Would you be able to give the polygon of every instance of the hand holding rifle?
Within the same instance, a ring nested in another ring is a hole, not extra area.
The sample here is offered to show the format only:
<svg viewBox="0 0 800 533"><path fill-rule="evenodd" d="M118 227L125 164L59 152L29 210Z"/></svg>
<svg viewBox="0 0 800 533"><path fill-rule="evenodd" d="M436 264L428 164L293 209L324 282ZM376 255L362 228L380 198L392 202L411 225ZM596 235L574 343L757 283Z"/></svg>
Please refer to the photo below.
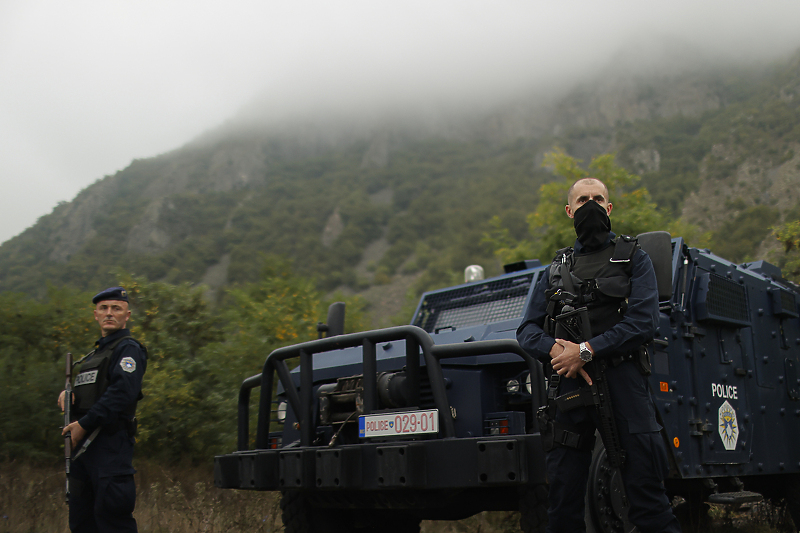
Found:
<svg viewBox="0 0 800 533"><path fill-rule="evenodd" d="M551 349L550 353L553 370L559 374L571 378L576 377L579 373L584 379L588 385L592 385L592 380L589 375L583 367L585 362L579 358L579 344L563 339L555 339L556 342Z"/></svg>

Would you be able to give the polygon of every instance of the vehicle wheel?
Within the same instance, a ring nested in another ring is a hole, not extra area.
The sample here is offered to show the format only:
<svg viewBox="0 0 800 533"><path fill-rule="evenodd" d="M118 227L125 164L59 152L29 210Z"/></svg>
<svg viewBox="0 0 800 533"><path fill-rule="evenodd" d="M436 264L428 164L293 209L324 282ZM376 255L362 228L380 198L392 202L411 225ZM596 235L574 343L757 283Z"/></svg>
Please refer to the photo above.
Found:
<svg viewBox="0 0 800 533"><path fill-rule="evenodd" d="M768 476L767 479L771 483L769 487L761 487L761 491L775 508L782 511L785 518L791 517L794 527L791 531L800 531L800 498L800 476L794 475L787 476Z"/></svg>
<svg viewBox="0 0 800 533"><path fill-rule="evenodd" d="M784 499L789 513L794 523L794 527L795 531L800 531L800 476L793 475L786 485Z"/></svg>
<svg viewBox="0 0 800 533"><path fill-rule="evenodd" d="M301 491L284 491L282 495L280 505L282 512L282 518L285 533L345 533L353 530L347 527L348 521L344 515L338 514L336 510L324 509L313 506Z"/></svg>
<svg viewBox="0 0 800 533"><path fill-rule="evenodd" d="M364 529L355 529L354 531L362 532L387 533L420 533L420 519L398 511L385 512L375 511L375 519L372 526Z"/></svg>
<svg viewBox="0 0 800 533"><path fill-rule="evenodd" d="M541 484L524 489L521 494L519 502L520 516L520 530L525 533L544 533L548 522L548 489L547 485Z"/></svg>
<svg viewBox="0 0 800 533"><path fill-rule="evenodd" d="M587 512L592 530L597 533L629 533L636 528L628 520L629 503L626 496L620 470L611 466L608 461L605 448L598 436L592 460L587 487Z"/></svg>
<svg viewBox="0 0 800 533"><path fill-rule="evenodd" d="M758 479L754 482L749 480L745 481L747 490L753 490L762 494L771 507L770 525L773 529L783 531L800 531L800 493L800 475L769 475ZM794 526L792 529L789 519L793 522Z"/></svg>
<svg viewBox="0 0 800 533"><path fill-rule="evenodd" d="M690 496L683 502L676 506L673 511L683 531L704 531L709 529L712 524L712 520L709 514L710 505L700 498Z"/></svg>
<svg viewBox="0 0 800 533"><path fill-rule="evenodd" d="M310 503L303 493L299 491L284 491L281 500L282 517L285 533L420 533L420 519L407 511L373 509L355 512L348 509L337 509L317 507Z"/></svg>

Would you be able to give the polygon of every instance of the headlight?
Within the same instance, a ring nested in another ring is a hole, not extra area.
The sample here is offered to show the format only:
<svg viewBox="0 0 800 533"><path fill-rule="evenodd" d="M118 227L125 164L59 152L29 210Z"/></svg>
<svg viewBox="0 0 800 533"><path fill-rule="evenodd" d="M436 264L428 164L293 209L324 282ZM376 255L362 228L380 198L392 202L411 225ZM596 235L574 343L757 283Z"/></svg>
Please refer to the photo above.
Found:
<svg viewBox="0 0 800 533"><path fill-rule="evenodd" d="M284 401L282 401L278 404L277 409L277 418L279 422L280 423L284 423L286 418L287 408L287 403Z"/></svg>
<svg viewBox="0 0 800 533"><path fill-rule="evenodd" d="M532 390L531 375L530 373L527 373L525 383L528 394L532 394Z"/></svg>
<svg viewBox="0 0 800 533"><path fill-rule="evenodd" d="M511 379L506 383L506 388L507 392L511 393L515 393L519 391L520 390L520 386L519 382L515 379Z"/></svg>

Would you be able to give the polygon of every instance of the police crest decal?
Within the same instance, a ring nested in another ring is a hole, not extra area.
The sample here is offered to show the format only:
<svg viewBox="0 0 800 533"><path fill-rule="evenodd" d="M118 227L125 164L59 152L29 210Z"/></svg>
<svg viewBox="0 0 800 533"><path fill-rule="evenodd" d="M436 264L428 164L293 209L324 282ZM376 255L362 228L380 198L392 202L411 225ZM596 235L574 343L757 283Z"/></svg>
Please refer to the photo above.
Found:
<svg viewBox="0 0 800 533"><path fill-rule="evenodd" d="M120 361L120 365L122 369L126 372L131 373L136 370L136 363L134 359L130 357L125 357Z"/></svg>
<svg viewBox="0 0 800 533"><path fill-rule="evenodd" d="M735 410L727 400L720 406L718 413L718 418L719 434L726 450L735 450L739 434L738 424Z"/></svg>

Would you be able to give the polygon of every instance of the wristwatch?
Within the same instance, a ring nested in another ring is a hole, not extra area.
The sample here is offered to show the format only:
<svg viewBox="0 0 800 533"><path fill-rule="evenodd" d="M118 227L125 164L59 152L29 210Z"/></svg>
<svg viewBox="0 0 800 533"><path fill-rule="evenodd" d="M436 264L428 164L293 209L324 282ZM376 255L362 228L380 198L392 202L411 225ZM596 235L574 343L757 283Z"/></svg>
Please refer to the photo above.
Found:
<svg viewBox="0 0 800 533"><path fill-rule="evenodd" d="M586 363L590 362L593 357L592 351L588 348L585 342L581 342L579 346L580 350L580 359Z"/></svg>

